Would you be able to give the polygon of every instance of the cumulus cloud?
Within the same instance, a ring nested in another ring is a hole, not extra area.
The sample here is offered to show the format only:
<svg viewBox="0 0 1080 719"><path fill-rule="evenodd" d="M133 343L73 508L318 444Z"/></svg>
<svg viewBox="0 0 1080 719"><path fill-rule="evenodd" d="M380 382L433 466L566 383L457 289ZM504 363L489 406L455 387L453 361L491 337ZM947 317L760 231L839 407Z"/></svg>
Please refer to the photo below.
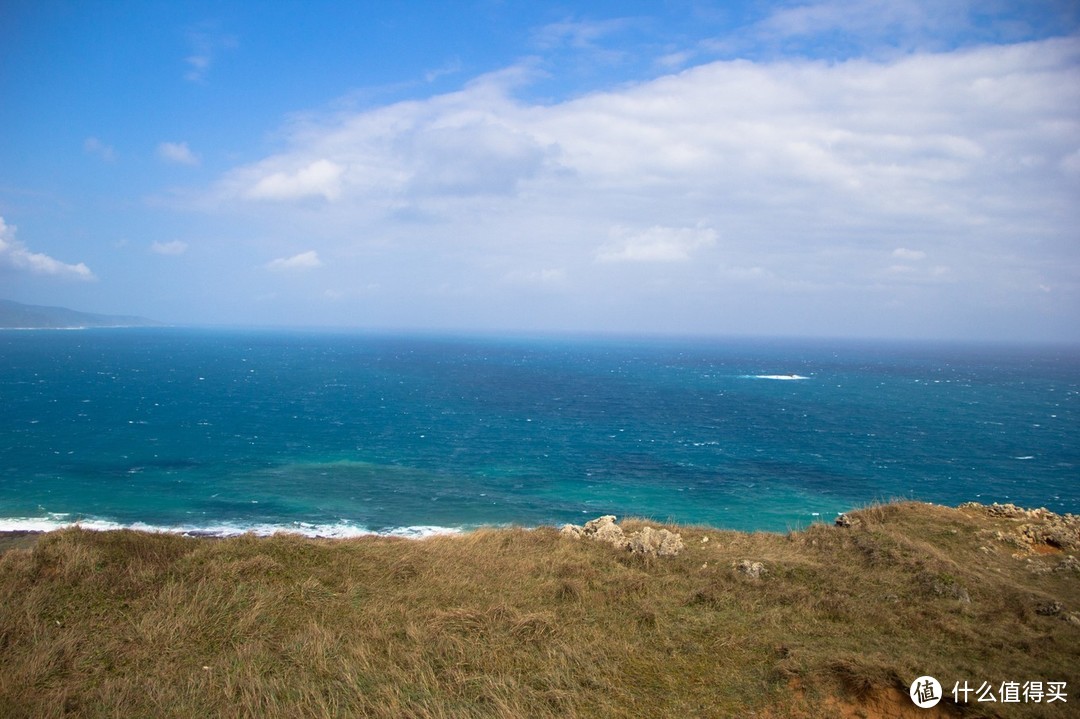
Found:
<svg viewBox="0 0 1080 719"><path fill-rule="evenodd" d="M189 246L186 242L178 240L167 242L153 242L150 248L152 252L162 255L171 256L175 256L180 255L186 252Z"/></svg>
<svg viewBox="0 0 1080 719"><path fill-rule="evenodd" d="M521 81L529 72L516 68L477 79L460 92L437 96L425 102L408 102L336 119L334 123L296 127L293 150L229 172L218 185L222 199L238 198L287 202L320 197L330 202L349 197L383 205L424 198L458 198L513 195L523 183L541 174L550 164L557 147L538 138L535 130L518 115L520 109L509 96L510 89Z"/></svg>
<svg viewBox="0 0 1080 719"><path fill-rule="evenodd" d="M277 272L284 271L309 270L321 267L323 264L316 251L312 250L289 257L275 259L265 265L266 269Z"/></svg>
<svg viewBox="0 0 1080 719"><path fill-rule="evenodd" d="M1041 156L1058 163L1076 149L1073 113L1078 101L1080 39L1061 40L903 57L886 62L850 61L840 63L719 61L632 86L546 105L530 105L513 98L515 73L480 78L460 91L296 126L288 150L227 174L219 186L221 196L283 201L314 197L357 200L358 207L416 205L439 198L529 194L534 198L589 197L600 211L610 211L612 201L684 208L693 201L700 216L718 206L740 214L777 207L786 216L844 212L847 224L862 217L885 220L920 217L961 223L990 221L1005 204L1014 208L1016 180L1054 184L1050 176L1029 162Z"/></svg>
<svg viewBox="0 0 1080 719"><path fill-rule="evenodd" d="M158 157L164 161L175 164L189 165L194 166L200 163L199 157L193 153L186 142L163 142L158 145L157 150Z"/></svg>
<svg viewBox="0 0 1080 719"><path fill-rule="evenodd" d="M96 137L89 137L84 140L83 147L85 152L98 157L105 162L114 162L116 158L115 148L106 144Z"/></svg>
<svg viewBox="0 0 1080 719"><path fill-rule="evenodd" d="M260 178L246 191L246 196L252 199L275 200L293 200L320 196L328 200L336 200L341 191L341 182L345 167L326 159L319 159L293 171L275 171Z"/></svg>
<svg viewBox="0 0 1080 719"><path fill-rule="evenodd" d="M622 227L611 230L612 241L597 250L596 259L601 262L678 262L688 260L695 251L715 244L717 233L709 228L676 228L655 226L642 231L635 232Z"/></svg>
<svg viewBox="0 0 1080 719"><path fill-rule="evenodd" d="M59 261L45 254L32 252L21 242L15 238L16 228L5 223L4 219L0 216L0 264L16 269L32 273L70 279L91 280L97 279L85 263L70 264Z"/></svg>
<svg viewBox="0 0 1080 719"><path fill-rule="evenodd" d="M1029 285L1073 286L1061 278L1080 271L1075 229L1080 223L1077 149L1080 145L1080 38L1066 38L849 60L718 60L652 79L555 101L533 102L523 90L535 72L528 64L478 78L453 92L356 111L312 113L284 129L280 151L225 173L209 191L217 205L258 219L273 202L272 220L292 233L308 229L341 259L408 257L408 272L386 265L424 288L486 271L491 283L527 279L527 273L508 276L508 268L565 268L564 287L582 297L588 282L603 282L612 307L629 307L650 272L671 280L670 296L693 290L701 302L732 285L817 293L841 311L884 287L954 292L947 301L935 294L937 305L985 306L980 299L1007 290L1021 271ZM905 275L936 280L904 285ZM830 315L823 298L820 316Z"/></svg>

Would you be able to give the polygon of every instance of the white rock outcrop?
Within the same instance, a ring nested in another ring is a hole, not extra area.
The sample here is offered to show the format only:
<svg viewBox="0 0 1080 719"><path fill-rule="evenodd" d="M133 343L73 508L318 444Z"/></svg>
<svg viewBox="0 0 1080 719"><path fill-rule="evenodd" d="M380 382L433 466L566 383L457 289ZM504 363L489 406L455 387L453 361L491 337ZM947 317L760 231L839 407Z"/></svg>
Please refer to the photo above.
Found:
<svg viewBox="0 0 1080 719"><path fill-rule="evenodd" d="M564 536L576 539L586 538L610 544L620 549L624 549L634 553L650 556L654 555L663 557L676 556L684 547L681 536L666 529L658 529L646 527L630 534L625 534L622 528L618 526L614 515L604 515L588 522L583 526L568 524L561 526L560 533Z"/></svg>

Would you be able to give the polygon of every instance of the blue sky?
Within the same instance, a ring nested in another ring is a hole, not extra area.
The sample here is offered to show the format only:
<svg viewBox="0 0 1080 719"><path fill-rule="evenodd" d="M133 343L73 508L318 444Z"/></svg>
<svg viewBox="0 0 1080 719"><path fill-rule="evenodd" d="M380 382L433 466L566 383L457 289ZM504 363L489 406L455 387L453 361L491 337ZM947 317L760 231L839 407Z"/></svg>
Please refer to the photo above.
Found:
<svg viewBox="0 0 1080 719"><path fill-rule="evenodd" d="M466 331L567 331L1080 341L1080 10L1072 0L1023 2L876 0L789 2L184 2L5 0L0 5L0 298L191 324L329 326Z"/></svg>

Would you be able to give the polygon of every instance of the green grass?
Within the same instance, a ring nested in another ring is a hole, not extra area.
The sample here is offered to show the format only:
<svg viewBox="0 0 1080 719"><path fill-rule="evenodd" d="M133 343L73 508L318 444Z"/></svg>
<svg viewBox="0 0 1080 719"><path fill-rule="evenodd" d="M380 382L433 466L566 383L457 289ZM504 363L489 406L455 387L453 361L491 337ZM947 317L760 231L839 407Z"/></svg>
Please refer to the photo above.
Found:
<svg viewBox="0 0 1080 719"><path fill-rule="evenodd" d="M491 530L416 541L387 538L315 540L286 536L216 540L123 531L100 533L71 529L0 545L0 717L572 717L581 716L726 717L901 716L918 711L906 697L912 679L929 673L951 689L954 681L1066 681L1070 704L939 706L939 715L1066 717L1080 702L1080 627L1067 616L1080 610L1080 571L1058 568L1067 552L1023 553L993 533L1013 536L1020 522L973 510L901 502L863 509L855 527L814 526L785 535L677 527L687 547L677 558L645 558L590 541L564 538L551 528ZM731 565L741 559L762 561L769 572L758 581L741 575ZM1038 609L1056 600L1064 609L1049 616Z"/></svg>

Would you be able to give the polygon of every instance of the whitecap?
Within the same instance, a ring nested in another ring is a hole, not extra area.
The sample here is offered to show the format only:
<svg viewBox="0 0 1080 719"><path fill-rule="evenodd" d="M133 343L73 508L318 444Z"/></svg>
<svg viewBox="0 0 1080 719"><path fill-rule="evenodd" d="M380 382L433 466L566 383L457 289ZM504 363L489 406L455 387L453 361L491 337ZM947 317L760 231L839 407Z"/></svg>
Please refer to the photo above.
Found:
<svg viewBox="0 0 1080 719"><path fill-rule="evenodd" d="M752 377L756 379L781 380L781 381L802 380L810 379L810 377L794 374L786 374L782 375L753 375Z"/></svg>
<svg viewBox="0 0 1080 719"><path fill-rule="evenodd" d="M50 514L44 517L24 517L0 518L0 532L47 532L73 527L95 531L113 531L127 529L151 533L178 534L187 536L224 538L249 534L264 537L280 534L298 535L313 538L343 539L370 536L385 536L412 539L422 539L435 536L458 534L462 532L462 528L430 525L405 526L376 531L346 520L322 524L299 522L285 524L267 523L225 523L202 525L187 524L166 526L137 522L122 524L114 521L94 518L71 520L64 515Z"/></svg>

